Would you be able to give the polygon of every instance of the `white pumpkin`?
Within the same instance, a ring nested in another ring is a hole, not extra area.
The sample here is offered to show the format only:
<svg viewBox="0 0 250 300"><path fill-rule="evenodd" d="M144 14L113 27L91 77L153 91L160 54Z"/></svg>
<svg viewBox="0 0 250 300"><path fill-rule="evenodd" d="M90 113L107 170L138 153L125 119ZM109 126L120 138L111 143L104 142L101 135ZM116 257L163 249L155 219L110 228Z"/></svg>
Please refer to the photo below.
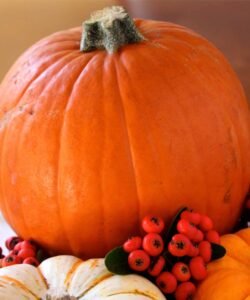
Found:
<svg viewBox="0 0 250 300"><path fill-rule="evenodd" d="M151 300L162 300L166 299L157 287L145 278L141 276L133 274L124 276L114 275L107 270L102 259L92 259L84 261L72 256L57 256L46 260L37 268L26 264L14 265L0 269L0 299L3 300Z"/></svg>

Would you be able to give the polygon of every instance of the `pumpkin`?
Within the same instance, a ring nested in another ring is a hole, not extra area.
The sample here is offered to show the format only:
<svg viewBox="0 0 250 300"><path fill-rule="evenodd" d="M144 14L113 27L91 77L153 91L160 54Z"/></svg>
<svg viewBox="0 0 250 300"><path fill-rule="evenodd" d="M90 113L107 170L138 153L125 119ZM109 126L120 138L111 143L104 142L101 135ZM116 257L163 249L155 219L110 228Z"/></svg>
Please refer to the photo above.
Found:
<svg viewBox="0 0 250 300"><path fill-rule="evenodd" d="M93 15L84 25L83 35L80 27L53 34L35 44L20 57L3 80L0 90L0 203L4 216L17 233L25 239L32 238L45 248L60 254L73 254L82 258L102 257L107 251L120 244L131 234L138 234L141 217L149 213L160 215L169 220L181 206L185 205L211 216L220 234L229 231L237 221L250 181L250 114L241 84L227 61L219 51L205 39L187 28L171 23L137 19L133 22L122 7L113 7Z"/></svg>
<svg viewBox="0 0 250 300"><path fill-rule="evenodd" d="M249 299L250 295L250 228L244 229L234 234L230 234L222 236L221 241L223 246L226 248L227 252L226 256L221 259L214 261L208 265L208 275L206 279L200 283L194 298L194 300L215 300L219 299L228 300L236 299L238 300Z"/></svg>
<svg viewBox="0 0 250 300"><path fill-rule="evenodd" d="M134 300L164 300L165 298L158 288L146 278L133 274L124 276L114 275L107 270L102 259L90 259L84 262L76 257L63 255L47 259L37 268L27 264L15 265L0 269L0 296L1 300L34 300L38 299L45 300L104 300L127 300L125 299Z"/></svg>

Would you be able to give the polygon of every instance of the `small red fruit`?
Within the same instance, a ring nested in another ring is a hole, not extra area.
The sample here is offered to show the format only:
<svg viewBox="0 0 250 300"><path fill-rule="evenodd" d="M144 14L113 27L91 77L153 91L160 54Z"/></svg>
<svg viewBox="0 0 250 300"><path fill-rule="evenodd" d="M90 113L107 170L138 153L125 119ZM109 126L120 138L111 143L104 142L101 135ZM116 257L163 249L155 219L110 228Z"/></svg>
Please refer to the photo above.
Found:
<svg viewBox="0 0 250 300"><path fill-rule="evenodd" d="M15 250L11 250L8 255L18 255L18 252L20 251L18 251L14 249Z"/></svg>
<svg viewBox="0 0 250 300"><path fill-rule="evenodd" d="M187 210L185 210L181 213L180 218L183 219L190 221L191 215L191 211Z"/></svg>
<svg viewBox="0 0 250 300"><path fill-rule="evenodd" d="M148 234L144 236L142 244L143 245L143 249L151 256L157 256L161 254L164 248L164 243L162 238L159 234L155 233L148 233Z"/></svg>
<svg viewBox="0 0 250 300"><path fill-rule="evenodd" d="M196 290L196 289L195 285L191 282L182 282L184 283L180 283L177 288L175 294L175 299L178 300L186 300L193 299L193 295L195 294Z"/></svg>
<svg viewBox="0 0 250 300"><path fill-rule="evenodd" d="M205 215L201 215L201 219L199 225L200 229L204 232L205 232L209 231L213 229L213 223L211 219L207 216Z"/></svg>
<svg viewBox="0 0 250 300"><path fill-rule="evenodd" d="M18 257L19 257L23 260L30 257L35 257L36 255L35 250L32 248L22 248L18 253Z"/></svg>
<svg viewBox="0 0 250 300"><path fill-rule="evenodd" d="M127 240L123 245L123 247L124 251L129 253L140 248L142 244L142 238L138 236L134 236L136 237L132 237Z"/></svg>
<svg viewBox="0 0 250 300"><path fill-rule="evenodd" d="M177 234L173 236L172 239L168 245L168 251L174 256L181 257L187 255L189 251L191 242L190 241L185 235L181 234Z"/></svg>
<svg viewBox="0 0 250 300"><path fill-rule="evenodd" d="M39 263L37 259L33 257L29 257L23 260L23 264L28 264L32 265L36 267L39 266Z"/></svg>
<svg viewBox="0 0 250 300"><path fill-rule="evenodd" d="M199 251L198 246L199 245L191 243L189 250L187 255L191 257L194 257L199 255Z"/></svg>
<svg viewBox="0 0 250 300"><path fill-rule="evenodd" d="M190 221L189 221L185 219L182 219L178 221L177 226L177 230L179 233L184 234L190 239L192 239L196 233L197 230L195 226L191 225Z"/></svg>
<svg viewBox="0 0 250 300"><path fill-rule="evenodd" d="M192 258L189 263L189 267L192 277L197 280L202 280L206 278L207 274L206 266L205 263L204 259L200 256L198 256L193 258Z"/></svg>
<svg viewBox="0 0 250 300"><path fill-rule="evenodd" d="M218 232L214 230L209 230L211 231L206 232L205 236L206 240L212 243L220 244L220 236Z"/></svg>
<svg viewBox="0 0 250 300"><path fill-rule="evenodd" d="M195 233L192 239L192 241L196 242L200 242L204 239L204 235L202 231L196 228L195 229Z"/></svg>
<svg viewBox="0 0 250 300"><path fill-rule="evenodd" d="M148 254L143 250L135 250L131 252L128 257L128 261L130 268L136 271L144 271L149 267L150 263L150 258Z"/></svg>
<svg viewBox="0 0 250 300"><path fill-rule="evenodd" d="M165 260L163 256L159 256L156 260L156 261L151 263L151 265L148 270L148 273L152 276L157 277L162 271L165 265Z"/></svg>
<svg viewBox="0 0 250 300"><path fill-rule="evenodd" d="M177 280L182 282L187 281L189 280L191 276L189 268L187 264L180 262L176 262L178 263L175 263L172 269L172 272L174 276L175 276Z"/></svg>
<svg viewBox="0 0 250 300"><path fill-rule="evenodd" d="M163 293L167 294L172 293L176 290L177 286L177 281L175 277L172 273L168 272L163 272L157 277L156 282L157 285Z"/></svg>
<svg viewBox="0 0 250 300"><path fill-rule="evenodd" d="M5 244L7 249L9 250L13 250L16 244L17 244L22 241L24 241L20 238L15 236L16 237L11 237L6 240Z"/></svg>
<svg viewBox="0 0 250 300"><path fill-rule="evenodd" d="M14 255L10 255L6 256L5 258L3 258L2 262L2 266L5 267L17 264L20 264L22 261L18 256Z"/></svg>
<svg viewBox="0 0 250 300"><path fill-rule="evenodd" d="M212 255L212 250L210 242L206 241L202 241L199 245L199 254L203 259L205 263L206 263L210 262Z"/></svg>
<svg viewBox="0 0 250 300"><path fill-rule="evenodd" d="M183 219L184 219L194 224L194 225L198 225L199 224L201 219L201 215L198 213L193 211L191 212L187 210L186 210L182 212L180 218Z"/></svg>
<svg viewBox="0 0 250 300"><path fill-rule="evenodd" d="M163 220L161 217L149 215L147 216L145 216L142 221L142 228L143 228L145 232L150 233L161 233L163 230L165 225Z"/></svg>
<svg viewBox="0 0 250 300"><path fill-rule="evenodd" d="M26 240L20 243L22 244L20 245L21 249L30 248L34 250L35 252L36 248L36 247L33 242L29 240Z"/></svg>
<svg viewBox="0 0 250 300"><path fill-rule="evenodd" d="M16 244L13 250L16 251L20 251L22 247L22 242L20 242Z"/></svg>
<svg viewBox="0 0 250 300"><path fill-rule="evenodd" d="M193 225L197 225L199 224L201 219L201 215L198 213L194 211L191 212L191 217L190 219L191 223L195 224Z"/></svg>

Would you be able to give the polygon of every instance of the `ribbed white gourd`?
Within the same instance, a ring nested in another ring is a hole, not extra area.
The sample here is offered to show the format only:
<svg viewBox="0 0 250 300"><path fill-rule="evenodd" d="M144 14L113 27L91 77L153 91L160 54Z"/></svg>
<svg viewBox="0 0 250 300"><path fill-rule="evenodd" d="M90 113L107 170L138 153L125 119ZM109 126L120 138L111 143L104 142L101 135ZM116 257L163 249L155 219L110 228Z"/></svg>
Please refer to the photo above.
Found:
<svg viewBox="0 0 250 300"><path fill-rule="evenodd" d="M3 300L164 300L166 299L157 287L145 278L141 276L132 274L123 276L114 275L107 270L102 259L92 259L84 261L72 256L57 256L46 260L37 268L26 264L14 265L0 269L0 299Z"/></svg>

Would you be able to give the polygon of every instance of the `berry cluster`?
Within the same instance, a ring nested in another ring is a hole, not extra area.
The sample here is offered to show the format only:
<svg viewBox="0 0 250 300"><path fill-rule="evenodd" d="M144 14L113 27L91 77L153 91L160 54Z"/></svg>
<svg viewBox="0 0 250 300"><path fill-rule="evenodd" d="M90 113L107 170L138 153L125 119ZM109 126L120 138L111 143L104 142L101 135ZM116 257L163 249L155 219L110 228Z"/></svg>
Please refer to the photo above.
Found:
<svg viewBox="0 0 250 300"><path fill-rule="evenodd" d="M174 225L174 232L172 228L173 235L164 239L165 235L163 232L165 225L162 218L155 216L146 216L142 221L142 228L146 233L144 237L136 236L129 238L123 245L123 250L128 253L128 263L130 268L136 272L144 272L144 276L149 277L161 289L164 294L173 294L176 300L190 299L196 290L195 282L205 279L207 274L206 265L212 258L212 244L220 244L220 237L217 231L213 230L213 222L209 217L189 210L184 210L178 217Z"/></svg>
<svg viewBox="0 0 250 300"><path fill-rule="evenodd" d="M23 264L29 264L34 266L38 266L42 260L46 258L45 254L43 250L39 248L37 244L30 240L24 240L18 237L11 237L6 240L5 245L9 252L6 256L2 255L2 248L0 248L1 257L0 258L0 267L6 267L12 265L25 263Z"/></svg>

